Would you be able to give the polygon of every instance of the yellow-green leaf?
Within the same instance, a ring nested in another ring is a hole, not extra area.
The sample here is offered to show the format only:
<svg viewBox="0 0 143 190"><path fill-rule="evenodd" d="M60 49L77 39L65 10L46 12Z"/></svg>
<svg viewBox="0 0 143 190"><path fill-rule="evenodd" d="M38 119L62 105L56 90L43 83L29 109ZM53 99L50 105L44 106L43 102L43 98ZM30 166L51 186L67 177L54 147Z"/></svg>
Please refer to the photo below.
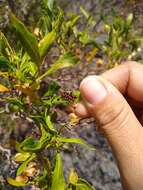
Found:
<svg viewBox="0 0 143 190"><path fill-rule="evenodd" d="M18 162L22 162L26 160L30 157L30 153L26 152L21 152L23 153L17 153L14 158L14 161Z"/></svg>
<svg viewBox="0 0 143 190"><path fill-rule="evenodd" d="M56 162L52 178L52 185L51 190L65 190L66 185L64 176L63 171L62 161L60 153L57 153L56 158Z"/></svg>
<svg viewBox="0 0 143 190"><path fill-rule="evenodd" d="M39 50L41 59L45 57L54 41L55 41L56 37L56 33L54 30L52 31L45 36L39 43Z"/></svg>
<svg viewBox="0 0 143 190"><path fill-rule="evenodd" d="M73 169L71 169L69 175L69 183L73 185L77 185L76 184L78 181L78 176L75 170Z"/></svg>
<svg viewBox="0 0 143 190"><path fill-rule="evenodd" d="M78 60L79 60L76 56L69 52L67 52L63 55L61 55L59 59L53 64L51 66L47 71L48 72L46 72L36 80L39 81L45 77L49 75L62 68L69 67L73 66L73 65L77 64Z"/></svg>
<svg viewBox="0 0 143 190"><path fill-rule="evenodd" d="M24 171L27 166L29 162L35 158L35 154L33 153L32 155L19 166L17 170L16 175L17 176L21 175L23 171Z"/></svg>
<svg viewBox="0 0 143 190"><path fill-rule="evenodd" d="M86 143L83 139L79 138L71 138L61 137L57 137L56 140L60 142L67 143L73 143L81 145L89 149L94 150L96 149L94 148L90 145Z"/></svg>
<svg viewBox="0 0 143 190"><path fill-rule="evenodd" d="M10 13L10 20L12 25L15 29L18 37L23 47L28 54L31 58L36 64L40 64L40 57L38 45L38 42L35 36L30 32L28 30L22 22L17 18L16 17L13 13Z"/></svg>
<svg viewBox="0 0 143 190"><path fill-rule="evenodd" d="M79 179L76 185L76 190L95 190L95 188L86 181L82 179Z"/></svg>
<svg viewBox="0 0 143 190"><path fill-rule="evenodd" d="M1 84L0 85L0 92L8 92L10 90L8 88Z"/></svg>
<svg viewBox="0 0 143 190"><path fill-rule="evenodd" d="M27 185L23 182L16 181L16 180L10 177L9 178L8 176L7 181L10 185L18 187L22 186L26 186Z"/></svg>

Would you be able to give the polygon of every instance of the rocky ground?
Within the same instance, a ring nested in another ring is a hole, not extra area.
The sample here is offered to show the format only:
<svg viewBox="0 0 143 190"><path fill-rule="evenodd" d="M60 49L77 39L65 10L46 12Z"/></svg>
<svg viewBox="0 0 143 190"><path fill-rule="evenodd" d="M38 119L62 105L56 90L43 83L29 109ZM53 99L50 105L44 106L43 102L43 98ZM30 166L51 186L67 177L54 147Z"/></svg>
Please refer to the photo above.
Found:
<svg viewBox="0 0 143 190"><path fill-rule="evenodd" d="M66 176L67 174L65 169L74 167L77 171L80 176L86 179L98 190L122 190L119 177L119 173L113 156L110 148L105 138L100 134L96 130L96 125L94 119L86 119L81 121L77 127L73 129L74 136L78 136L84 138L89 143L96 147L97 151L90 151L86 149L82 148L78 148L78 151L71 152L69 151L63 153L64 164ZM100 74L105 70L105 66L97 67L95 59L91 65L85 62L79 65L72 69L65 69L56 74L54 77L58 79L64 89L78 89L81 80L87 75ZM14 122L7 123L8 118L4 117L2 122L0 122L0 182L5 181L6 176L11 174L15 166L10 159L13 154L13 151L10 151L7 146L6 143L11 133L11 126L14 126ZM72 10L79 11L79 6L82 5L94 14L96 15L96 11L99 11L98 0L73 0L71 1L67 0L65 1L61 1L63 7L66 7L65 11L70 11ZM125 1L113 0L114 1L107 0L105 4L103 10L108 13L108 10L114 7L118 12L122 12L126 13L130 11L140 10L137 12L141 12L140 8L143 3L139 4L142 1L138 1L138 6L135 7L132 3L125 7ZM11 187L5 183L5 187L0 187L1 190L21 190L25 188L15 188ZM65 113L61 111L59 115L60 120L65 119ZM17 136L17 131L13 135ZM25 131L20 132L25 134ZM137 19L141 19L138 16ZM29 190L26 187L25 190ZM2 127L7 126L8 127Z"/></svg>

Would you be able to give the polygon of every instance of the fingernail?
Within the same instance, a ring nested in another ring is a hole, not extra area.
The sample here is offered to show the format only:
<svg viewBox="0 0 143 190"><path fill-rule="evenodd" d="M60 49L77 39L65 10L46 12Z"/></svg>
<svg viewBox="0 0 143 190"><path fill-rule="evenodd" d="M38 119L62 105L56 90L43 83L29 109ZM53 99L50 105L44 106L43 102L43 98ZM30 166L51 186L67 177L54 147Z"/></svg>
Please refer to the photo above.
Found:
<svg viewBox="0 0 143 190"><path fill-rule="evenodd" d="M83 97L88 103L96 105L94 104L96 104L103 100L106 96L107 95L107 91L105 87L98 77L94 76L90 76L86 78L81 82L80 89L81 93Z"/></svg>

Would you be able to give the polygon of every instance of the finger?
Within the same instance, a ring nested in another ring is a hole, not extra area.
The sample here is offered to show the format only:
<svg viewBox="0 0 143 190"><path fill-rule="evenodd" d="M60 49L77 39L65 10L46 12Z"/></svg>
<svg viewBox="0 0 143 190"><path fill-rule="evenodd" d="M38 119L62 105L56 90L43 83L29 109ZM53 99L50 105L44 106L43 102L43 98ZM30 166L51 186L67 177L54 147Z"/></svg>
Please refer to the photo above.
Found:
<svg viewBox="0 0 143 190"><path fill-rule="evenodd" d="M110 70L109 70L101 75L104 78L112 83L122 94L127 96L138 105L141 103L143 103L143 90L142 86L143 76L143 65L140 64L136 62L126 62L126 64L124 64Z"/></svg>
<svg viewBox="0 0 143 190"><path fill-rule="evenodd" d="M88 111L89 110L93 117L98 121L100 129L103 131L109 142L115 155L118 162L121 173L123 179L126 179L126 187L135 186L132 182L133 181L132 176L132 172L137 168L136 172L140 171L138 169L140 163L136 163L135 160L140 160L141 153L143 150L142 146L143 142L143 130L141 125L135 116L127 101L123 97L119 90L108 81L102 78L94 76L91 76L84 79L81 84L80 88L81 94L85 102L85 105ZM141 172L141 175L134 177L134 182L138 180L139 176L143 176L143 172Z"/></svg>
<svg viewBox="0 0 143 190"><path fill-rule="evenodd" d="M139 64L135 62L128 62L125 64L121 65L117 67L107 71L101 75L104 78L109 81L124 95L126 95L126 97L131 106L140 107L138 108L143 108L143 90L142 86L143 76L143 65ZM88 112L88 111L89 110L85 111L86 107L83 109L80 109L77 105L75 108L75 113L82 115L80 116L84 115L84 117L89 117L90 115ZM87 114L86 116L85 114L86 112ZM83 112L84 109L84 113ZM83 105L84 107L84 104Z"/></svg>

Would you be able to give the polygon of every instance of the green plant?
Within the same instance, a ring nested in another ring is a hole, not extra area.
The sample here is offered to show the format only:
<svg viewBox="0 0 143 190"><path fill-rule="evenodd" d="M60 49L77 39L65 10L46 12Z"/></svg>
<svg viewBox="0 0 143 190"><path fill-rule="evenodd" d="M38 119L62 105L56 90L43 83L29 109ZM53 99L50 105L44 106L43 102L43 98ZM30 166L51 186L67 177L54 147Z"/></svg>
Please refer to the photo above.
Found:
<svg viewBox="0 0 143 190"><path fill-rule="evenodd" d="M97 13L99 20L98 22L94 19L92 15L88 13L85 9L81 7L81 11L87 20L87 23L93 26L94 26L93 32L89 27L84 30L80 32L78 32L79 38L80 41L87 46L91 45L91 52L88 52L91 54L90 57L93 58L95 57L97 52L101 52L99 53L102 54L102 57L107 64L106 63L107 69L108 69L112 68L120 64L124 61L131 60L138 60L141 62L142 58L140 54L142 47L143 38L138 29L137 31L134 27L133 19L134 17L132 13L128 14L128 16L121 16L117 14L115 10L111 9L111 11L107 14L109 15L104 15L104 13ZM102 30L98 32L95 28L99 22L100 23L102 24Z"/></svg>
<svg viewBox="0 0 143 190"><path fill-rule="evenodd" d="M127 60L130 54L132 54L132 52L136 51L140 44L142 40L138 36L138 35L134 33L132 29L133 29L132 23L133 21L133 14L130 14L126 17L128 18L123 18L120 16L115 15L113 18L113 20L112 24L107 24L105 21L105 31L107 31L107 38L104 42L103 46L101 48L103 52L106 56L106 58L108 62L108 68L111 68L119 64L123 61Z"/></svg>
<svg viewBox="0 0 143 190"><path fill-rule="evenodd" d="M5 106L8 106L8 113L17 115L20 119L31 121L34 130L38 133L35 135L31 134L22 141L16 143L16 147L17 153L13 159L20 164L17 169L15 178L8 177L7 181L14 186L22 186L33 185L37 186L42 190L74 190L72 189L80 190L84 189L93 190L94 188L84 180L79 178L74 170L70 170L68 183L64 178L61 153L64 148L66 143L76 143L92 149L84 140L77 138L66 137L62 135L62 131L66 128L66 124L56 127L56 113L55 108L59 105L68 105L79 100L79 92L61 92L59 84L55 81L50 82L44 92L42 92L42 84L45 78L60 69L75 65L79 59L72 51L72 49L75 44L74 37L70 37L68 41L66 40L66 36L70 36L73 32L73 28L79 18L78 16L72 16L69 20L65 21L63 11L57 6L53 0L44 0L42 2L44 7L42 16L40 19L36 28L30 29L34 32L30 32L24 24L11 12L9 14L10 22L18 40L18 42L12 46L2 32L0 32L0 75L1 79L0 90L1 95L0 100L2 103L1 111L5 112ZM43 73L43 66L46 65L46 58L48 53L54 46L58 47L60 52L56 59L52 61L49 68Z"/></svg>

